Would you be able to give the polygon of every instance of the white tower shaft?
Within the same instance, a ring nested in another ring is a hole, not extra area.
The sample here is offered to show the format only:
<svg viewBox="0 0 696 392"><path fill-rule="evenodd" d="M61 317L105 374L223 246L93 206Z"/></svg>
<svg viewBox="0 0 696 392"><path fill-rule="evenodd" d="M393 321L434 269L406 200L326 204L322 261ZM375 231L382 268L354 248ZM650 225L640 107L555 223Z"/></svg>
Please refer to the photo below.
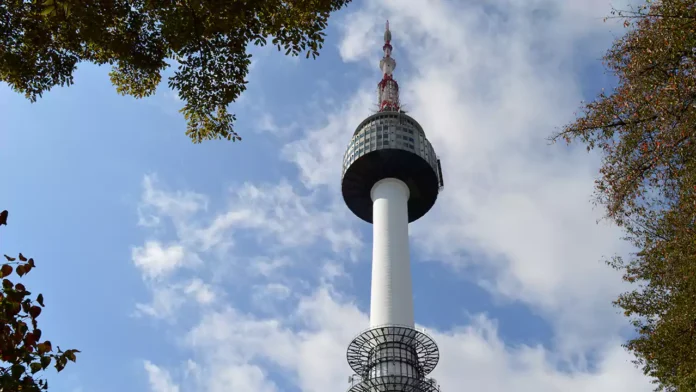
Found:
<svg viewBox="0 0 696 392"><path fill-rule="evenodd" d="M370 328L382 325L401 325L414 328L414 319L408 229L408 208L409 190L407 185L400 180L393 178L387 178L376 182L371 191L371 196L373 203L373 248L370 320Z"/></svg>

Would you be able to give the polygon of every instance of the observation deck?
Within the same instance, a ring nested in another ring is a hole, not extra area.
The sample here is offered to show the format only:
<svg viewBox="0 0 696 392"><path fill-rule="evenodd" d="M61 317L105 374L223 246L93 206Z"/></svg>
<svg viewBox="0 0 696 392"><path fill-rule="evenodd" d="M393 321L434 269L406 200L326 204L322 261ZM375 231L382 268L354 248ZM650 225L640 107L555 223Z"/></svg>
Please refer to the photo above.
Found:
<svg viewBox="0 0 696 392"><path fill-rule="evenodd" d="M425 333L408 326L394 325L384 325L371 328L358 335L350 344L347 351L348 363L356 374L350 377L351 387L348 392L440 392L440 387L434 379L425 377L436 367L439 360L439 350L433 339Z"/></svg>
<svg viewBox="0 0 696 392"><path fill-rule="evenodd" d="M444 184L439 160L419 123L401 111L382 111L369 116L358 126L344 156L342 175L342 194L347 206L354 214L368 223L372 223L372 201L370 193L374 184L385 178L395 178L401 180L408 186L410 194L408 202L408 223L413 222L427 213L433 206L440 190Z"/></svg>

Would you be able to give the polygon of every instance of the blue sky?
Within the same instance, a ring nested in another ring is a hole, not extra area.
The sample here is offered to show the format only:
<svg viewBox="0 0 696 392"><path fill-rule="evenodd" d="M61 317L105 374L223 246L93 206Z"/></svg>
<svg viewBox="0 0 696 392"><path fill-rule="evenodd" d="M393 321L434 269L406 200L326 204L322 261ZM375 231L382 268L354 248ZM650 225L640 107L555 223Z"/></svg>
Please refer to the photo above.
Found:
<svg viewBox="0 0 696 392"><path fill-rule="evenodd" d="M609 302L624 288L618 275L601 262L602 257L627 251L616 228L595 222L602 215L589 202L599 160L581 147L549 146L544 138L571 119L580 102L612 84L598 60L620 28L600 20L610 10L607 0L519 0L473 1L361 0L331 18L325 49L317 60L290 59L270 48L255 48L248 89L232 108L243 143L211 141L195 146L187 139L177 96L163 85L155 96L141 100L116 95L104 68L81 64L71 88L55 88L34 104L0 84L0 208L10 210L9 226L2 228L2 253L22 252L35 258L38 267L26 280L30 289L47 297L41 329L54 342L83 352L61 375L46 374L55 391L319 391L348 389L345 348L352 337L367 326L371 227L350 214L340 198L340 161L354 129L375 105L384 19L391 20L397 79L410 114L421 123L442 160L446 186L432 213L410 226L416 321L431 332L442 349L441 363L433 374L446 392L482 388L488 391L648 391L652 388L620 345L631 329Z"/></svg>

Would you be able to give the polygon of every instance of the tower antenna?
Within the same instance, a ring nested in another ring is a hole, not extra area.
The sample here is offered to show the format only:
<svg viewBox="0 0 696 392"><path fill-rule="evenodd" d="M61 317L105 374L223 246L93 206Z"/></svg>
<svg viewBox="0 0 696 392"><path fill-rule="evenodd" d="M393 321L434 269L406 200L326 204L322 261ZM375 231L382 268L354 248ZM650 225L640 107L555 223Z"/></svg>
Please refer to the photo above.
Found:
<svg viewBox="0 0 696 392"><path fill-rule="evenodd" d="M393 77L393 72L396 66L396 62L391 56L393 48L391 44L392 36L387 19L384 35L384 43L383 48L384 56L380 61L379 66L383 75L382 79L378 84L378 97L379 111L400 111L399 92L399 85Z"/></svg>

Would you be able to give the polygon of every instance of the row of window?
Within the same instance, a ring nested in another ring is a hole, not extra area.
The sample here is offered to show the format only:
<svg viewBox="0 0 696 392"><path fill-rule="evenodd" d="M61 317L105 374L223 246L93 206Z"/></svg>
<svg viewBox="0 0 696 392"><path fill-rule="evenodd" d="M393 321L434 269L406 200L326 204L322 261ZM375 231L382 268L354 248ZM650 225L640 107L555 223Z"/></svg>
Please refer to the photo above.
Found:
<svg viewBox="0 0 696 392"><path fill-rule="evenodd" d="M367 124L359 131L359 135L360 134L371 131L376 131L380 132L382 131L393 130L408 133L412 135L418 135L422 137L425 136L423 132L417 130L413 127L406 124L395 121L390 121L379 120Z"/></svg>
<svg viewBox="0 0 696 392"><path fill-rule="evenodd" d="M433 149L429 142L422 143L418 146L413 138L402 137L397 140L390 140L385 137L376 137L355 143L352 142L346 153L343 164L344 170L357 159L361 156L369 152L380 149L396 148L410 151L424 158L436 170L436 157Z"/></svg>
<svg viewBox="0 0 696 392"><path fill-rule="evenodd" d="M385 126L383 130L377 130L371 129L368 131L363 131L355 135L348 147L347 154L351 152L355 146L362 147L372 142L373 143L390 138L394 140L403 140L409 142L415 146L412 147L414 150L416 145L423 146L429 151L425 153L432 152L432 148L424 137L416 138L413 137L413 130L405 129L400 130L396 127L389 127Z"/></svg>
<svg viewBox="0 0 696 392"><path fill-rule="evenodd" d="M397 376L403 376L413 378L418 378L421 376L418 372L415 367L409 364L401 362L393 361L376 364L369 372L370 377Z"/></svg>
<svg viewBox="0 0 696 392"><path fill-rule="evenodd" d="M368 122L367 126L374 124L378 125L387 124L402 124L407 125L415 129L419 129L419 126L411 119L405 116L395 113L392 114L388 113L381 113L378 117Z"/></svg>
<svg viewBox="0 0 696 392"><path fill-rule="evenodd" d="M415 144L415 140L414 138L397 131L398 132L376 132L362 133L357 136L353 139L349 145L348 150L356 144L368 143L372 140L388 139L390 135L394 135L395 139L400 139L407 140Z"/></svg>
<svg viewBox="0 0 696 392"><path fill-rule="evenodd" d="M406 150L417 153L416 148L413 144L411 144L406 141L395 141L391 142L385 139L386 140L379 140L370 144L365 144L355 148L353 151L348 151L344 162L344 170L357 159L361 156L369 152L381 149L397 148ZM421 151L420 156L423 156L432 164L429 154L425 153Z"/></svg>
<svg viewBox="0 0 696 392"><path fill-rule="evenodd" d="M346 163L351 157L351 156L356 154L361 155L365 151L371 151L377 149L388 148L392 147L403 148L411 150L415 152L416 146L411 142L407 140L399 140L391 141L386 138L383 139L379 138L374 140L359 144L350 149L346 153L345 159Z"/></svg>
<svg viewBox="0 0 696 392"><path fill-rule="evenodd" d="M436 170L436 156L431 145L420 128L413 120L402 115L381 113L380 116L366 123L352 139L344 156L343 168L344 170L357 159L367 153L379 149L397 148L413 152L422 157Z"/></svg>
<svg viewBox="0 0 696 392"><path fill-rule="evenodd" d="M386 359L395 359L413 363L418 363L418 356L412 347L399 342L388 342L375 349L368 358L368 362L377 362Z"/></svg>

